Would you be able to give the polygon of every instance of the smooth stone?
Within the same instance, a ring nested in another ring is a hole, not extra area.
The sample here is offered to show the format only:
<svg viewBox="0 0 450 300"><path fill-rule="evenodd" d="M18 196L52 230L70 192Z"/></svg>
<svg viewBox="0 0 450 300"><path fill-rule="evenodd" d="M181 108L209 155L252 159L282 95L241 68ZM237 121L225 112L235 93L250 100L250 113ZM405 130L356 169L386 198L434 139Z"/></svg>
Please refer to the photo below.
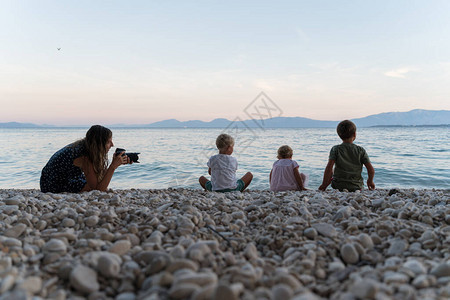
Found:
<svg viewBox="0 0 450 300"><path fill-rule="evenodd" d="M186 299L190 297L196 290L200 289L201 288L197 285L189 283L185 283L187 284L172 285L172 286L168 292L171 299Z"/></svg>
<svg viewBox="0 0 450 300"><path fill-rule="evenodd" d="M334 221L339 221L344 219L348 219L351 215L352 211L350 206L343 206L345 207L341 207L336 213L333 218Z"/></svg>
<svg viewBox="0 0 450 300"><path fill-rule="evenodd" d="M412 283L413 286L420 289L424 288L428 288L431 285L432 281L432 280L429 275L423 274L422 274L414 278L414 279Z"/></svg>
<svg viewBox="0 0 450 300"><path fill-rule="evenodd" d="M174 276L170 273L165 271L163 271L151 277L153 280L151 284L153 285L155 284L161 286L168 287L172 286L174 280Z"/></svg>
<svg viewBox="0 0 450 300"><path fill-rule="evenodd" d="M398 239L391 242L390 241L390 246L388 250L387 251L387 256L400 256L405 252L408 247L408 243L405 241L401 239Z"/></svg>
<svg viewBox="0 0 450 300"><path fill-rule="evenodd" d="M171 250L169 254L174 258L183 258L185 254L185 250L181 245L177 245Z"/></svg>
<svg viewBox="0 0 450 300"><path fill-rule="evenodd" d="M291 287L292 290L294 291L301 287L302 287L302 285L299 280L292 275L290 274L278 274L275 278L275 282L279 284L285 284Z"/></svg>
<svg viewBox="0 0 450 300"><path fill-rule="evenodd" d="M319 300L324 299L320 297L311 292L307 291L307 292L297 295L290 299L295 300ZM351 299L353 300L353 298L349 298Z"/></svg>
<svg viewBox="0 0 450 300"><path fill-rule="evenodd" d="M42 286L42 279L38 276L29 276L31 277L27 277L20 285L21 288L25 290L29 293L33 295L37 293L41 290Z"/></svg>
<svg viewBox="0 0 450 300"><path fill-rule="evenodd" d="M8 229L4 232L4 236L8 237L17 238L22 235L22 234L27 228L26 224L20 223Z"/></svg>
<svg viewBox="0 0 450 300"><path fill-rule="evenodd" d="M189 235L192 234L193 230L195 227L195 225L191 220L184 216L179 216L177 220L177 234L181 236L185 235Z"/></svg>
<svg viewBox="0 0 450 300"><path fill-rule="evenodd" d="M63 227L74 227L76 224L75 220L74 220L70 218L65 218L61 223Z"/></svg>
<svg viewBox="0 0 450 300"><path fill-rule="evenodd" d="M208 245L207 243L202 241L203 242L198 242L191 245L190 245L186 251L186 254L187 258L200 262L201 261L205 258L205 256L211 253L211 249Z"/></svg>
<svg viewBox="0 0 450 300"><path fill-rule="evenodd" d="M5 238L2 242L3 245L9 247L22 247L22 241L18 239L11 237Z"/></svg>
<svg viewBox="0 0 450 300"><path fill-rule="evenodd" d="M99 220L99 217L96 215L92 215L94 216L90 216L86 218L85 218L84 222L86 226L91 227L92 227L98 224Z"/></svg>
<svg viewBox="0 0 450 300"><path fill-rule="evenodd" d="M39 220L35 227L36 229L41 231L45 229L46 228L48 223L44 220L40 220L40 222Z"/></svg>
<svg viewBox="0 0 450 300"><path fill-rule="evenodd" d="M8 256L4 257L3 256L0 260L0 272L4 270L7 270L11 268L12 266L12 258Z"/></svg>
<svg viewBox="0 0 450 300"><path fill-rule="evenodd" d="M73 241L77 240L78 236L75 234L67 231L65 232L58 232L51 235L51 238L55 238L57 239L61 238L65 238L69 241Z"/></svg>
<svg viewBox="0 0 450 300"><path fill-rule="evenodd" d="M108 278L113 278L118 277L119 273L120 273L121 267L120 265L121 261L120 257L116 255L113 253L104 253L99 257L97 265L97 270L98 270L100 274Z"/></svg>
<svg viewBox="0 0 450 300"><path fill-rule="evenodd" d="M388 271L383 276L383 281L388 284L395 283L400 284L409 282L409 276L405 275L406 274L396 272Z"/></svg>
<svg viewBox="0 0 450 300"><path fill-rule="evenodd" d="M97 280L97 273L92 269L88 267L81 265L77 265L72 271L70 275L70 283L75 289L83 294L89 294L95 292L99 290L100 286Z"/></svg>
<svg viewBox="0 0 450 300"><path fill-rule="evenodd" d="M309 228L305 229L303 234L308 238L311 239L315 239L317 237L318 233L316 229L312 228Z"/></svg>
<svg viewBox="0 0 450 300"><path fill-rule="evenodd" d="M131 248L131 242L127 240L118 240L110 247L108 251L112 253L114 253L118 255L123 255L127 253Z"/></svg>
<svg viewBox="0 0 450 300"><path fill-rule="evenodd" d="M378 287L377 282L371 279L367 279L363 278L365 279L358 280L353 284L350 290L352 294L356 296L359 299L374 299L377 293L378 289Z"/></svg>
<svg viewBox="0 0 450 300"><path fill-rule="evenodd" d="M189 283L195 284L199 286L204 286L214 284L216 284L218 280L217 275L214 273L187 273L177 276L176 274L174 280L173 284L175 285Z"/></svg>
<svg viewBox="0 0 450 300"><path fill-rule="evenodd" d="M10 275L7 275L1 280L0 285L0 295L6 292L12 288L12 287L15 283L16 279L14 276Z"/></svg>
<svg viewBox="0 0 450 300"><path fill-rule="evenodd" d="M293 295L293 292L289 285L283 284L278 284L274 286L273 286L271 290L272 291L272 295L271 299L275 300L282 299L291 299Z"/></svg>
<svg viewBox="0 0 450 300"><path fill-rule="evenodd" d="M445 285L449 285L450 283L450 276L446 276L444 277L440 277L436 279L436 283L441 286Z"/></svg>
<svg viewBox="0 0 450 300"><path fill-rule="evenodd" d="M3 213L7 215L10 215L16 212L17 211L19 211L19 209L18 205L3 205L1 206L0 207L0 213Z"/></svg>
<svg viewBox="0 0 450 300"><path fill-rule="evenodd" d="M376 208L381 207L382 205L385 201L386 200L379 198L381 199L376 199L371 201L371 205Z"/></svg>
<svg viewBox="0 0 450 300"><path fill-rule="evenodd" d="M157 226L157 230L163 233L167 232L169 229L167 226L161 224Z"/></svg>
<svg viewBox="0 0 450 300"><path fill-rule="evenodd" d="M65 243L62 240L58 239L51 239L44 245L43 250L45 252L54 252L62 254L65 254L67 251L67 247Z"/></svg>
<svg viewBox="0 0 450 300"><path fill-rule="evenodd" d="M166 254L167 255L161 255L153 259L148 267L147 266L146 272L149 274L154 274L158 273L164 269L166 268L166 267L172 260L170 256Z"/></svg>
<svg viewBox="0 0 450 300"><path fill-rule="evenodd" d="M358 235L358 239L362 246L366 249L373 249L374 245L372 238L367 234L365 233L360 233L362 234Z"/></svg>
<svg viewBox="0 0 450 300"><path fill-rule="evenodd" d="M19 197L15 197L11 198L4 200L5 204L8 205L16 205L18 206L23 200L24 202L24 198L20 199Z"/></svg>
<svg viewBox="0 0 450 300"><path fill-rule="evenodd" d="M337 272L342 271L346 268L344 262L343 264L340 260L338 261L334 261L329 264L328 267L329 272Z"/></svg>
<svg viewBox="0 0 450 300"><path fill-rule="evenodd" d="M192 294L191 299L194 300L207 300L212 299L213 294L217 285L213 284L200 288L202 289L198 289Z"/></svg>
<svg viewBox="0 0 450 300"><path fill-rule="evenodd" d="M215 300L238 300L238 296L234 293L230 286L226 285L220 284L216 289L213 295L212 299Z"/></svg>
<svg viewBox="0 0 450 300"><path fill-rule="evenodd" d="M359 260L359 254L355 248L353 244L347 243L341 247L340 252L342 259L348 264L354 264L358 262Z"/></svg>
<svg viewBox="0 0 450 300"><path fill-rule="evenodd" d="M151 263L157 259L164 258L160 260L168 261L172 260L171 259L170 255L163 251L141 251L135 255L134 259L137 263L141 263L147 265L151 264Z"/></svg>
<svg viewBox="0 0 450 300"><path fill-rule="evenodd" d="M416 274L416 275L425 274L427 273L427 271L425 267L420 261L416 260L409 260L403 264L403 267L410 270Z"/></svg>
<svg viewBox="0 0 450 300"><path fill-rule="evenodd" d="M258 253L256 247L253 243L248 243L244 251L244 254L249 260L258 258Z"/></svg>
<svg viewBox="0 0 450 300"><path fill-rule="evenodd" d="M435 276L439 278L440 277L445 277L450 276L450 263L445 263L445 262L435 267L431 270L430 274Z"/></svg>
<svg viewBox="0 0 450 300"><path fill-rule="evenodd" d="M189 269L195 271L197 271L199 267L197 263L191 260L185 259L176 259L168 266L166 270L171 273L172 273L180 269Z"/></svg>
<svg viewBox="0 0 450 300"><path fill-rule="evenodd" d="M156 217L155 217L149 222L149 226L150 225L154 227L156 227L160 224L160 220Z"/></svg>
<svg viewBox="0 0 450 300"><path fill-rule="evenodd" d="M230 215L232 215L233 219L245 219L245 213L242 211L236 211L238 212L234 212Z"/></svg>
<svg viewBox="0 0 450 300"><path fill-rule="evenodd" d="M119 195L115 195L111 198L110 203L112 205L120 205L121 201L121 199Z"/></svg>
<svg viewBox="0 0 450 300"><path fill-rule="evenodd" d="M318 233L326 237L331 237L329 238L336 237L338 233L337 232L335 228L331 225L327 223L315 223L317 224L313 224L312 227L317 230Z"/></svg>
<svg viewBox="0 0 450 300"><path fill-rule="evenodd" d="M136 299L136 295L134 293L130 292L125 292L123 293L122 293L116 296L114 300L134 300Z"/></svg>
<svg viewBox="0 0 450 300"><path fill-rule="evenodd" d="M154 243L160 245L162 242L162 238L165 236L159 231L154 231L147 240L147 242L152 243Z"/></svg>

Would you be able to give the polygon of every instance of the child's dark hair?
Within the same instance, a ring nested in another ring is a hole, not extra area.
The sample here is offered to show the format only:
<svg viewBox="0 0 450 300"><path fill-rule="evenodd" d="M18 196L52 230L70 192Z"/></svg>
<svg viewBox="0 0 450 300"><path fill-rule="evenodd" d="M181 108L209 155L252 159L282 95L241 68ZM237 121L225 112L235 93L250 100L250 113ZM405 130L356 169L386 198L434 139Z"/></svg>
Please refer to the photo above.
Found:
<svg viewBox="0 0 450 300"><path fill-rule="evenodd" d="M337 130L337 133L342 140L348 139L352 137L353 137L356 132L356 126L352 121L348 120L344 120L339 123L336 130Z"/></svg>
<svg viewBox="0 0 450 300"><path fill-rule="evenodd" d="M278 159L283 159L292 158L293 154L293 152L292 148L287 145L282 145L278 150Z"/></svg>

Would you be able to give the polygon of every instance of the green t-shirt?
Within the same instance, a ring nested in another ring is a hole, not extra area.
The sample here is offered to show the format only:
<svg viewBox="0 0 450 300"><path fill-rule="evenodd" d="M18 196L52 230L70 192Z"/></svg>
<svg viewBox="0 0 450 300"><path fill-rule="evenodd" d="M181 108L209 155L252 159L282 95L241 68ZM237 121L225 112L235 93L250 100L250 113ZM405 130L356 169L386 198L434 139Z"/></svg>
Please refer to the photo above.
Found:
<svg viewBox="0 0 450 300"><path fill-rule="evenodd" d="M370 163L370 160L364 148L361 147L352 143L342 143L331 148L329 159L335 161L335 166L333 176L332 187L340 190L345 189L352 191L362 189L364 185L362 175L362 168L365 163Z"/></svg>

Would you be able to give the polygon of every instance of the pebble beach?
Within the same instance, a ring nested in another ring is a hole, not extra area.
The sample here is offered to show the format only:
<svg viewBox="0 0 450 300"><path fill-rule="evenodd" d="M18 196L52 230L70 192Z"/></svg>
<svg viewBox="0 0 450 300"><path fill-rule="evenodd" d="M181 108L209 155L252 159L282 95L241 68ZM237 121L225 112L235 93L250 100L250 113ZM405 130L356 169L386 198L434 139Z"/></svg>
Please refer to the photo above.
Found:
<svg viewBox="0 0 450 300"><path fill-rule="evenodd" d="M185 299L294 299L298 300L333 299L449 299L450 292L450 190L381 189L351 193L335 191L273 192L252 190L241 193L217 193L188 189L95 191L78 194L46 194L36 190L4 190L0 191L0 299L107 299L130 300Z"/></svg>

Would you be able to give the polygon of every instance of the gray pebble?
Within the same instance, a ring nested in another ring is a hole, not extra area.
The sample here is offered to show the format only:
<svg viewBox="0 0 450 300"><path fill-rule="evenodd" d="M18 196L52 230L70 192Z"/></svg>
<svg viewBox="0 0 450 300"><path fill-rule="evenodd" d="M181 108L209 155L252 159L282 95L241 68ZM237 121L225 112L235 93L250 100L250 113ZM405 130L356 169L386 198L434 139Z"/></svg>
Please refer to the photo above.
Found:
<svg viewBox="0 0 450 300"><path fill-rule="evenodd" d="M353 244L347 243L341 247L340 252L342 259L348 264L354 264L358 262L359 260L359 255Z"/></svg>
<svg viewBox="0 0 450 300"><path fill-rule="evenodd" d="M97 273L92 269L88 267L81 265L77 265L72 271L70 275L70 283L75 289L83 294L89 294L98 291L100 287L97 281Z"/></svg>

